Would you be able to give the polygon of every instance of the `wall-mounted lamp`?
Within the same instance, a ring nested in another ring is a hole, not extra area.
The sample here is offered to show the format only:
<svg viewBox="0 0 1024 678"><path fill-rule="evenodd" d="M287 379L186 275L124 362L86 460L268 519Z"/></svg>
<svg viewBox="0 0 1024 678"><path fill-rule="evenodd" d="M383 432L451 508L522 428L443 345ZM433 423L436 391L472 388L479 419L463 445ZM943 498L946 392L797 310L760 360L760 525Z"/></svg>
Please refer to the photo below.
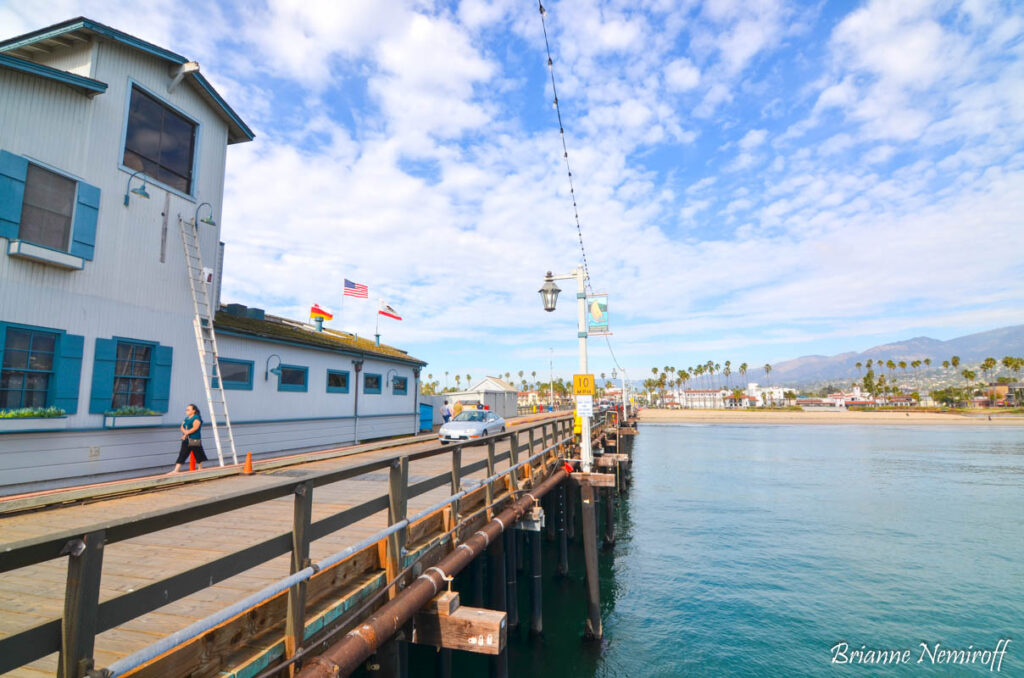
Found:
<svg viewBox="0 0 1024 678"><path fill-rule="evenodd" d="M271 354L267 359L266 363L265 372L265 381L269 380L269 374L273 373L279 377L282 373L281 366L281 357L276 354ZM275 357L279 360L276 367L272 368L269 367L270 361Z"/></svg>
<svg viewBox="0 0 1024 678"><path fill-rule="evenodd" d="M200 221L205 224L213 226L216 226L216 222L213 218L213 211L212 204L208 202L203 202L197 207L194 218L193 223L197 223ZM207 217L200 220L198 220L198 214L200 210L204 206L208 206L210 209L210 216Z"/></svg>
<svg viewBox="0 0 1024 678"><path fill-rule="evenodd" d="M130 198L130 194L134 194L149 200L150 196L146 190L146 177L141 170L133 173L129 178L126 187L126 192L124 198L124 206L129 206ZM132 180L139 174L142 174L142 185L132 189L130 188Z"/></svg>
<svg viewBox="0 0 1024 678"><path fill-rule="evenodd" d="M387 371L385 377L385 381L390 384L393 390L396 381L398 377L397 370L392 368Z"/></svg>

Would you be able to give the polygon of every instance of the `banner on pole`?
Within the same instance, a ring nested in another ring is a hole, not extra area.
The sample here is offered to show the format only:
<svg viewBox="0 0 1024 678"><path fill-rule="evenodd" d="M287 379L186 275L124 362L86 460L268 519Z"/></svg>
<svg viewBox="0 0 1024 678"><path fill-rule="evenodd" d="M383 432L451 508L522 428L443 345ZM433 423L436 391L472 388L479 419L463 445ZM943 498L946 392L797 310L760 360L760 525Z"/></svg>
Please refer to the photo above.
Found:
<svg viewBox="0 0 1024 678"><path fill-rule="evenodd" d="M600 335L609 334L608 297L606 293L587 296L587 330L589 335Z"/></svg>

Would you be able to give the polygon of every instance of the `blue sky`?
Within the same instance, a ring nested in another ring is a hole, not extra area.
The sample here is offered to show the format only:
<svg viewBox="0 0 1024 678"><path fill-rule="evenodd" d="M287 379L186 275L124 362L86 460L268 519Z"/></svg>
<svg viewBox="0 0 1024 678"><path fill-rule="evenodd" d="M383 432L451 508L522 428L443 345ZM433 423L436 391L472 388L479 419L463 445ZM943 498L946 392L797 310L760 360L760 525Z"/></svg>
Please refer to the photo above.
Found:
<svg viewBox="0 0 1024 678"><path fill-rule="evenodd" d="M655 365L684 367L710 359L757 365L811 353L835 353L922 334L942 339L1020 322L1024 288L1024 11L1014 2L829 2L790 4L772 1L566 0L546 4L557 82L594 290L609 293L614 352L634 376ZM0 3L0 25L8 36L83 14L199 60L205 73L257 133L257 141L229 148L223 220L226 251L225 298L298 318L315 302L337 314L332 326L373 334L374 303L339 300L344 277L366 284L405 316L403 323L382 319L382 339L430 362L429 373L547 372L549 356L562 376L575 370L575 315L567 298L554 314L543 313L537 293L545 271L569 272L580 258L536 4L526 1L277 0L243 4L57 0ZM593 372L613 367L604 340L590 341Z"/></svg>

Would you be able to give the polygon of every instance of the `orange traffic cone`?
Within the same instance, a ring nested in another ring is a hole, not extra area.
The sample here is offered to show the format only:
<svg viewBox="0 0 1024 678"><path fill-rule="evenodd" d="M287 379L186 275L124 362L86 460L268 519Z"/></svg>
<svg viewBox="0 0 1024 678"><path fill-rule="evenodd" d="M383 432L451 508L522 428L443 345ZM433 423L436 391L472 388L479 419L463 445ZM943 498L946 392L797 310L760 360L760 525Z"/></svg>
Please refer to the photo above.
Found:
<svg viewBox="0 0 1024 678"><path fill-rule="evenodd" d="M243 474L249 475L253 474L252 459L251 452L246 452L246 458L244 464L243 470Z"/></svg>
<svg viewBox="0 0 1024 678"><path fill-rule="evenodd" d="M195 471L196 469L196 462L194 454L194 452L190 452L190 471Z"/></svg>

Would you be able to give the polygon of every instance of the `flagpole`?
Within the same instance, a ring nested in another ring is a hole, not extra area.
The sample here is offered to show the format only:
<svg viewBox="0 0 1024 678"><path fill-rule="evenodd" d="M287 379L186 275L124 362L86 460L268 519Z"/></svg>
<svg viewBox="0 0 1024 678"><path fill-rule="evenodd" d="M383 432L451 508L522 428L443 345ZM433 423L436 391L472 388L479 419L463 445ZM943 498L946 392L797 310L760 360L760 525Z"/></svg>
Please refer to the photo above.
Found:
<svg viewBox="0 0 1024 678"><path fill-rule="evenodd" d="M379 298L378 301L378 312L376 315L376 328L375 332L376 342L378 346L380 344L379 321L381 307L383 303L383 300Z"/></svg>
<svg viewBox="0 0 1024 678"><path fill-rule="evenodd" d="M347 279L343 278L343 293L340 305L339 316L339 327L341 331L344 331L343 320L344 301L345 295L345 282Z"/></svg>

